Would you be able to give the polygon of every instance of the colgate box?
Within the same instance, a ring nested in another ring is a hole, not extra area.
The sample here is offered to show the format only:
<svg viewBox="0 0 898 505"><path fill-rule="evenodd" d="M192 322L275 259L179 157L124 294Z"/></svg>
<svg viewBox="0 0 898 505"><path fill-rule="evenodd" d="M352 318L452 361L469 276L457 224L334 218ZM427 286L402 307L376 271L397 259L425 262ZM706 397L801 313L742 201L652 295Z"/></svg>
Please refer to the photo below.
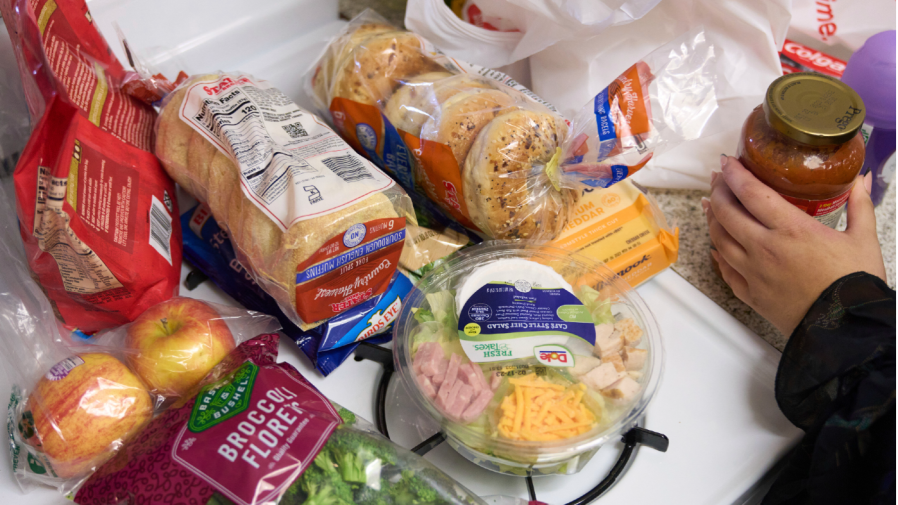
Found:
<svg viewBox="0 0 898 505"><path fill-rule="evenodd" d="M784 46L780 54L780 59L784 74L799 72L815 72L838 78L841 78L843 72L846 67L846 62L827 54L808 47L793 41L786 39Z"/></svg>

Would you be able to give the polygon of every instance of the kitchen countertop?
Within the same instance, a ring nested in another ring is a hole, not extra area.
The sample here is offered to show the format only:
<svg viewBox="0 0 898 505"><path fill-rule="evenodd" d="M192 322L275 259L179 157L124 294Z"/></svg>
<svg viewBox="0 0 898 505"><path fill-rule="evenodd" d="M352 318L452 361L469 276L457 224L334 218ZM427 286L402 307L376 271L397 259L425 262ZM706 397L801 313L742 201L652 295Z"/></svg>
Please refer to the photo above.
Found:
<svg viewBox="0 0 898 505"><path fill-rule="evenodd" d="M756 312L737 298L726 284L712 272L709 253L710 241L705 217L701 209L700 199L704 196L709 196L709 191L657 189L650 189L669 220L673 220L680 229L679 252L678 261L672 268L689 282L780 351L784 348L787 338ZM888 285L894 289L896 284L895 260L896 256L896 184L892 184L880 206L876 209L877 229L885 263ZM839 229L844 229L845 221L844 215Z"/></svg>
<svg viewBox="0 0 898 505"><path fill-rule="evenodd" d="M704 196L709 196L709 192L698 190L650 189L668 218L676 223L680 230L680 247L678 260L672 268L694 286L781 352L785 346L787 339L767 321L735 296L726 284L713 273L708 252L710 243L705 217L701 210L700 200ZM889 287L895 288L896 200L895 183L891 185L883 202L876 211L878 236L882 245ZM396 26L403 26L406 0L339 0L341 18L350 19L370 7ZM841 230L845 225L845 219L843 215Z"/></svg>

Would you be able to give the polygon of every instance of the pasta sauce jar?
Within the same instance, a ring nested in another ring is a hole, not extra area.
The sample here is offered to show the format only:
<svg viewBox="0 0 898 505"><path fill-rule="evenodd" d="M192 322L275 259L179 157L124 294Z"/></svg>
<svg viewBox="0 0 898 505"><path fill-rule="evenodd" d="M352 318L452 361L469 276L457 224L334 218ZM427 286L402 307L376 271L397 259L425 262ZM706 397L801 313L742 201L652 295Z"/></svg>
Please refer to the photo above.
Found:
<svg viewBox="0 0 898 505"><path fill-rule="evenodd" d="M760 180L775 190L789 202L832 229L837 226L855 179L863 165L865 152L864 140L860 132L865 116L864 104L858 94L847 85L832 77L815 73L793 73L777 78L768 88L764 102L751 112L744 124L737 149L737 156L742 164Z"/></svg>

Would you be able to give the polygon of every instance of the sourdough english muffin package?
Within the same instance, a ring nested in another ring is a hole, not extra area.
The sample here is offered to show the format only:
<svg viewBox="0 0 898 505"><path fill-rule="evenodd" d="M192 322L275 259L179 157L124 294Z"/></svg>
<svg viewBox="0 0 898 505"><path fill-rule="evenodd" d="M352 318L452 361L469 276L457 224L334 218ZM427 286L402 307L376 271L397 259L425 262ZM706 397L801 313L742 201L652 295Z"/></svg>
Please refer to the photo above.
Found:
<svg viewBox="0 0 898 505"><path fill-rule="evenodd" d="M51 302L57 317L70 329L77 328L87 333L127 323L150 306L177 294L181 260L181 235L173 184L153 154L155 110L122 91L127 74L95 26L84 0L0 0L0 12L11 36L34 128L15 169L16 209L29 267Z"/></svg>
<svg viewBox="0 0 898 505"><path fill-rule="evenodd" d="M157 125L156 154L173 179L196 198L207 203L213 217L230 238L240 263L295 324L305 331L387 290L398 264L406 234L406 222L415 223L410 198L393 180L356 152L316 116L304 110L267 82L246 74L221 72L190 77L164 98Z"/></svg>
<svg viewBox="0 0 898 505"><path fill-rule="evenodd" d="M310 72L306 87L320 114L330 116L336 129L351 146L388 172L405 187L426 194L444 213L482 236L499 239L552 240L561 233L575 205L578 191L585 187L607 187L637 172L657 153L679 142L700 137L716 108L716 61L714 49L700 29L684 34L632 66L580 110L572 122L560 116L554 108L502 73L446 57L419 35L392 27L376 14L367 10L351 22L330 44Z"/></svg>

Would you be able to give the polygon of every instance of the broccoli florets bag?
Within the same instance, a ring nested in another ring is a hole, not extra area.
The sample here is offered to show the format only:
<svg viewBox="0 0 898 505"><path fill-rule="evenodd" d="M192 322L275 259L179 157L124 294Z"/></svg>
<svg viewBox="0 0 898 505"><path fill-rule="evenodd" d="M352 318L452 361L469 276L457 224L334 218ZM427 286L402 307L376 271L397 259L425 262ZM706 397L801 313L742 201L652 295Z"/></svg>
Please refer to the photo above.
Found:
<svg viewBox="0 0 898 505"><path fill-rule="evenodd" d="M196 396L177 404L152 421L144 431L102 467L79 489L73 500L80 505L137 504L194 505L198 504L217 505L276 503L281 505L420 504L475 504L484 502L420 457L379 436L370 425L349 411L331 403L287 363L276 363L278 335L263 335L240 345L207 376Z"/></svg>

